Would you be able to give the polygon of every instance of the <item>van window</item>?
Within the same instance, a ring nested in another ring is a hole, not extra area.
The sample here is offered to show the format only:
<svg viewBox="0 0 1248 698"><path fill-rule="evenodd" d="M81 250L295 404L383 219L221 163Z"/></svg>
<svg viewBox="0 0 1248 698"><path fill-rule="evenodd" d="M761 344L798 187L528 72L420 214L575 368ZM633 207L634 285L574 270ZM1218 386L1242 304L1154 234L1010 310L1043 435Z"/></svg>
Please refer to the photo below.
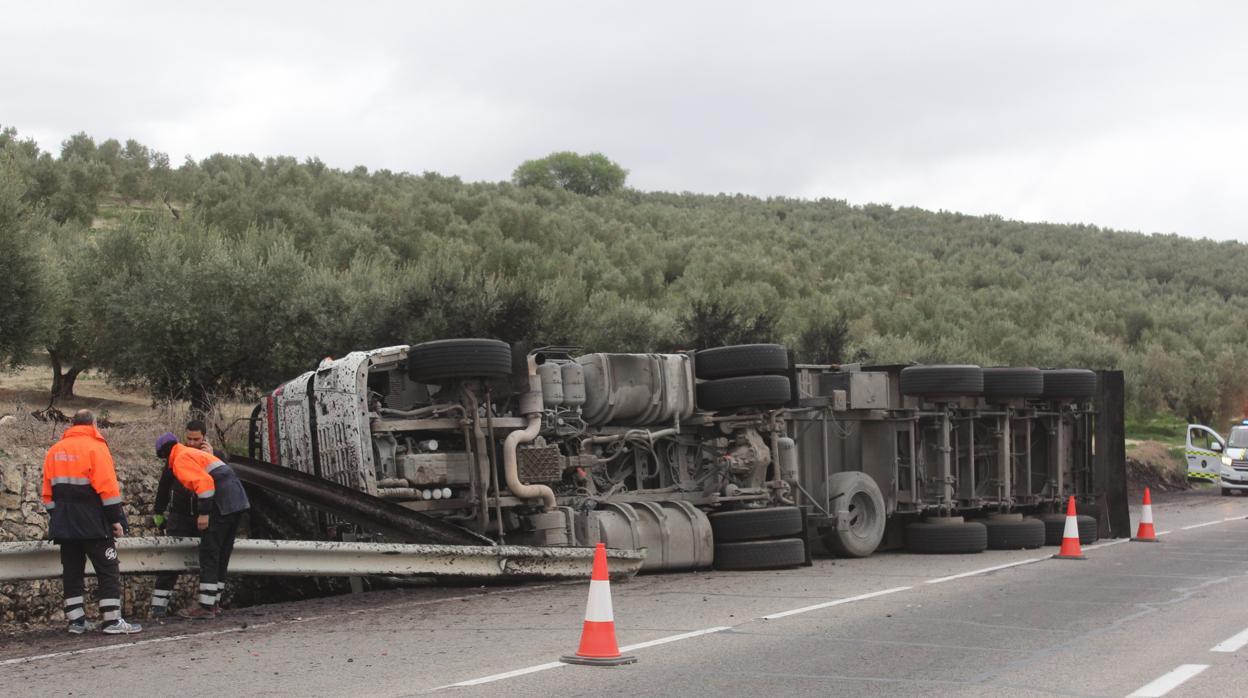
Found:
<svg viewBox="0 0 1248 698"><path fill-rule="evenodd" d="M1193 448L1201 450L1212 450L1213 438L1209 431L1202 429L1190 429L1190 439ZM1244 438L1248 440L1248 433L1246 433Z"/></svg>
<svg viewBox="0 0 1248 698"><path fill-rule="evenodd" d="M1228 441L1228 446L1235 448L1243 448L1248 447L1248 426L1237 426L1232 429Z"/></svg>

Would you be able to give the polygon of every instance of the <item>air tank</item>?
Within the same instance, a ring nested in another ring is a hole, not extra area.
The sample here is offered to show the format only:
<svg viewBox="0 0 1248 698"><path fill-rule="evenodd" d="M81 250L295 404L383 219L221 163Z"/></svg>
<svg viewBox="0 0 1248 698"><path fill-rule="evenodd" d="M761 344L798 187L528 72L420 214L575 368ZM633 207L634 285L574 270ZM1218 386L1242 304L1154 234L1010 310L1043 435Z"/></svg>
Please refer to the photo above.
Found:
<svg viewBox="0 0 1248 698"><path fill-rule="evenodd" d="M541 380L543 403L547 408L553 408L561 405L566 401L561 366L553 362L547 362L537 367L537 372Z"/></svg>
<svg viewBox="0 0 1248 698"><path fill-rule="evenodd" d="M563 364L561 368L563 395L563 405L575 408L584 405L586 400L584 367L580 364L575 362Z"/></svg>

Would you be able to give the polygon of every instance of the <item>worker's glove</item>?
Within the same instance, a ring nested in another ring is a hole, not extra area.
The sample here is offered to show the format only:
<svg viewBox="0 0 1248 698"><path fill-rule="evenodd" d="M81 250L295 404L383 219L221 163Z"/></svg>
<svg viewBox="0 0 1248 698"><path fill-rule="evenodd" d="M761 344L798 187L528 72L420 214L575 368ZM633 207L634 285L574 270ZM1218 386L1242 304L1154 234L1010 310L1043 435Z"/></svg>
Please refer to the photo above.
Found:
<svg viewBox="0 0 1248 698"><path fill-rule="evenodd" d="M154 524L159 530L163 532L166 526L166 519L165 515L161 514L155 514L151 517Z"/></svg>

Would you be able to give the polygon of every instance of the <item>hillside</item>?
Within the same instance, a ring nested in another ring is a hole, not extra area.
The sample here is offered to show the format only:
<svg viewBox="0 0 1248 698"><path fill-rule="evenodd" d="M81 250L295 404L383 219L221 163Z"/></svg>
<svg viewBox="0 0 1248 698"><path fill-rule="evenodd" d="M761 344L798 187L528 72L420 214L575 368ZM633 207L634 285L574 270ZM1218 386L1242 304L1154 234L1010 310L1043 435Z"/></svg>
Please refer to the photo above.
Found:
<svg viewBox="0 0 1248 698"><path fill-rule="evenodd" d="M57 158L10 132L0 142L0 223L10 248L0 252L6 284L27 274L26 303L12 305L15 320L31 305L44 311L9 326L0 353L20 360L38 346L105 371L117 381L149 385L157 396L205 397L268 387L326 356L372 346L470 334L619 351L691 348L743 341L786 341L809 361L952 361L996 365L1117 367L1127 370L1130 406L1138 413L1165 411L1206 423L1237 416L1248 393L1236 379L1248 369L1247 247L1242 244L1008 220L841 201L679 194L623 189L591 197L549 185L462 182L456 177L333 169L317 161L218 155L176 167L139 144L72 137ZM66 300L86 295L94 302L86 315Z"/></svg>

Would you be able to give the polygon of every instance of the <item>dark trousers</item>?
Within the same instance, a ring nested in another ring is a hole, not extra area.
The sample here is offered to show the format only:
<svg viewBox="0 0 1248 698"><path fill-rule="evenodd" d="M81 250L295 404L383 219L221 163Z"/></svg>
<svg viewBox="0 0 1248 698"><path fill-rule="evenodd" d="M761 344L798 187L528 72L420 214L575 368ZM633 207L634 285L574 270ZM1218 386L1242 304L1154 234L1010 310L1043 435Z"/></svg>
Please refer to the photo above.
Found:
<svg viewBox="0 0 1248 698"><path fill-rule="evenodd" d="M198 600L201 605L212 608L219 601L242 512L223 515L213 512L210 516L208 528L202 532L199 549L200 578Z"/></svg>
<svg viewBox="0 0 1248 698"><path fill-rule="evenodd" d="M196 518L192 515L172 513L168 516L165 531L165 535L184 537L199 537L200 533L196 526ZM176 586L179 576L178 572L166 572L156 576L153 593L152 604L153 608L159 607L163 608L167 606L172 593Z"/></svg>
<svg viewBox="0 0 1248 698"><path fill-rule="evenodd" d="M65 618L71 622L84 618L84 581L86 560L89 558L98 578L99 607L103 621L110 622L120 618L122 586L117 552L113 538L82 540L59 540L63 576Z"/></svg>

